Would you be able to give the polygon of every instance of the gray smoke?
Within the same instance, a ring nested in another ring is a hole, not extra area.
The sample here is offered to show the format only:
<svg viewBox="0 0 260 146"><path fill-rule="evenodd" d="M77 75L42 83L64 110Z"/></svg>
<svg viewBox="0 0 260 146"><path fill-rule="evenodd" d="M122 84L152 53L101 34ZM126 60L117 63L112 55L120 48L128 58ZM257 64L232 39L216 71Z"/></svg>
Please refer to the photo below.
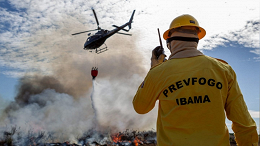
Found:
<svg viewBox="0 0 260 146"><path fill-rule="evenodd" d="M132 129L143 130L155 127L156 115L156 110L145 116L139 115L135 112L132 106L132 100L138 87L146 73L143 63L143 57L135 43L137 38L138 30L131 30L132 37L126 36L114 35L106 41L109 50L103 53L96 55L82 49L86 35L70 37L70 30L76 27L86 29L85 27L77 23L73 25L72 20L65 20L64 26L60 29L46 32L36 32L42 35L33 35L27 39L29 43L40 44L36 46L32 46L36 52L31 52L37 54L40 59L35 60L29 65L34 68L35 72L28 74L20 80L18 87L18 92L13 102L9 104L5 111L1 116L0 126L5 130L15 125L25 132L31 130L35 132L42 131L52 132L58 141L73 140L77 137L93 127L94 112L91 105L92 79L90 73L93 66L99 67L99 73L96 79L93 100L97 111L97 119L101 127L109 129L113 132L122 131L126 129Z"/></svg>

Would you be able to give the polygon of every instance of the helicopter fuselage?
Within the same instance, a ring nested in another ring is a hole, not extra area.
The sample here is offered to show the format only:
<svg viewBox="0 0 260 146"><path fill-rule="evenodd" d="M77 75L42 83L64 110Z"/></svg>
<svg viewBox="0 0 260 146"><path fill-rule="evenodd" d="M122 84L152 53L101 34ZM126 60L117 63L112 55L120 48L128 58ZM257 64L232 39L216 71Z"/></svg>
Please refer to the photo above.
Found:
<svg viewBox="0 0 260 146"><path fill-rule="evenodd" d="M87 38L87 39L84 45L84 49L87 50L96 50L96 53L101 53L107 50L106 47L102 48L98 48L101 46L105 43L106 39L115 34L116 33L127 35L131 35L132 34L127 34L119 32L117 31L123 30L128 32L131 28L131 25L135 11L135 9L133 12L129 21L126 23L120 26L112 25L112 26L116 27L116 28L110 31L102 29L99 27L99 23L95 13L94 9L92 9L97 23L98 27L97 29L93 30L86 31L72 34L73 35L77 35L79 34L88 32L98 30L95 34ZM128 30L124 29L127 25L129 28Z"/></svg>
<svg viewBox="0 0 260 146"><path fill-rule="evenodd" d="M102 29L100 30L92 36L88 37L88 38L85 43L84 45L84 49L86 50L99 48L106 40L108 38L116 33L128 25L129 25L129 22L125 24L110 31Z"/></svg>
<svg viewBox="0 0 260 146"><path fill-rule="evenodd" d="M90 37L86 40L86 41L84 45L84 49L86 50L99 48L106 40L108 38L101 35L94 35Z"/></svg>

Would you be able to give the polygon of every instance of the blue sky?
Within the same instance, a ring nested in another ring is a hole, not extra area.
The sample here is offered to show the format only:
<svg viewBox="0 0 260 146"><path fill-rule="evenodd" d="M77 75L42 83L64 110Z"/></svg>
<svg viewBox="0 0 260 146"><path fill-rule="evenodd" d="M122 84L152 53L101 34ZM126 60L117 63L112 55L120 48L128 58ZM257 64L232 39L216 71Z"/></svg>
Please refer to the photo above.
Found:
<svg viewBox="0 0 260 146"><path fill-rule="evenodd" d="M16 94L16 86L18 83L18 79L16 78L9 77L2 74L0 76L0 96L5 99L10 100L14 100L14 98ZM8 70L5 68L1 68L1 72L2 71Z"/></svg>
<svg viewBox="0 0 260 146"><path fill-rule="evenodd" d="M250 52L248 51L253 48L247 48L237 44L233 44L231 48L231 46L225 47L218 47L211 50L204 51L204 54L210 56L217 58L220 58L224 60L230 64L236 73L238 82L248 108L251 112L252 117L256 122L258 126L259 124L259 112L255 112L255 111L259 111L260 97L259 93L260 93L259 89L260 89L259 83L260 81L260 66L259 61L254 60L253 58L258 57L257 55ZM231 124L232 122L226 119L227 127L228 125L230 132L231 130Z"/></svg>
<svg viewBox="0 0 260 146"><path fill-rule="evenodd" d="M217 58L220 58L224 60L230 64L236 73L237 75L237 79L241 90L244 96L246 103L251 108L249 109L258 111L259 109L259 92L260 68L260 63L252 58L256 57L258 56L248 51L251 48L246 48L242 46L238 45L237 46L231 47L218 47L211 50L204 51L204 54Z"/></svg>
<svg viewBox="0 0 260 146"><path fill-rule="evenodd" d="M127 22L134 9L136 9L131 31L132 37L116 35L105 41L110 50L99 55L99 59L100 69L115 75L123 77L112 82L109 74L99 73L103 77L101 83L108 84L115 81L117 85L121 85L129 89L128 94L133 95L138 85L146 74L146 72L139 72L124 64L125 58L130 59L133 67L141 66L143 70L148 71L150 66L150 57L151 51L155 46L159 45L157 33L157 28L160 28L161 33L168 29L170 23L174 17L187 13L193 15L207 32L206 36L199 43L198 49L202 51L207 55L227 61L235 70L240 87L243 94L249 110L258 126L259 124L259 97L260 67L259 30L259 4L258 0L252 0L249 4L247 0L233 1L227 1L221 0L213 2L206 0L199 1L204 4L197 8L197 2L190 0L178 2L178 5L173 1L164 0L157 2L133 0L129 1L109 0L102 0L98 1L92 0L82 0L74 1L66 0L57 2L49 0L43 1L0 0L0 97L7 100L13 100L17 92L16 87L20 78L25 76L42 75L52 75L62 77L61 82L65 85L76 82L80 82L76 75L85 75L83 81L89 76L89 69L93 64L93 56L81 49L87 37L86 35L79 35L72 37L70 34L91 29L96 29L96 24L92 13L91 8L95 9L101 27L110 30L114 28L110 25L121 25ZM129 79L135 82L128 85L125 80L121 81L125 74ZM120 62L124 62L121 65L129 70L129 73L115 65ZM145 118L150 120L149 116L154 116L157 112L153 112ZM63 76L64 69L72 74ZM112 92L108 96L120 98ZM131 95L127 102L131 108ZM134 113L130 113L134 117L139 117ZM119 105L115 105L120 109L124 109ZM169 57L169 51L165 52ZM70 66L69 70L65 67ZM71 66L76 67L71 69Z"/></svg>

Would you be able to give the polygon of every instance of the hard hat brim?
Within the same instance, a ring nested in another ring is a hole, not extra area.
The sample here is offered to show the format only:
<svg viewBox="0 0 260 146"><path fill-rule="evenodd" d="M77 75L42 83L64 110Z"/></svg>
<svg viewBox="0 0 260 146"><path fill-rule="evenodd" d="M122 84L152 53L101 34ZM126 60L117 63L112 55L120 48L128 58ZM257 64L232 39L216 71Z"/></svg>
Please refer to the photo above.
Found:
<svg viewBox="0 0 260 146"><path fill-rule="evenodd" d="M203 38L206 34L205 28L204 30L203 28L198 26L193 26L199 28L200 32L199 31L198 36L199 40ZM175 28L171 28L165 31L163 35L163 37L165 40L169 38L168 33L169 35L169 33L172 29L179 28L177 27L173 27ZM186 26L188 26L187 24Z"/></svg>

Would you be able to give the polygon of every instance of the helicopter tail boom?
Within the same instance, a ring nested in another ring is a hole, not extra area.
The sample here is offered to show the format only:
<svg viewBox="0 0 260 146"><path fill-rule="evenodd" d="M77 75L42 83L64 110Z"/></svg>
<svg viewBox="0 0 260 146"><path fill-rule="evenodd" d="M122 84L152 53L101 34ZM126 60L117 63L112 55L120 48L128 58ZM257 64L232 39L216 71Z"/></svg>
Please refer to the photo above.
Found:
<svg viewBox="0 0 260 146"><path fill-rule="evenodd" d="M130 19L128 23L129 31L131 29L131 25L135 11L136 10L134 10Z"/></svg>

